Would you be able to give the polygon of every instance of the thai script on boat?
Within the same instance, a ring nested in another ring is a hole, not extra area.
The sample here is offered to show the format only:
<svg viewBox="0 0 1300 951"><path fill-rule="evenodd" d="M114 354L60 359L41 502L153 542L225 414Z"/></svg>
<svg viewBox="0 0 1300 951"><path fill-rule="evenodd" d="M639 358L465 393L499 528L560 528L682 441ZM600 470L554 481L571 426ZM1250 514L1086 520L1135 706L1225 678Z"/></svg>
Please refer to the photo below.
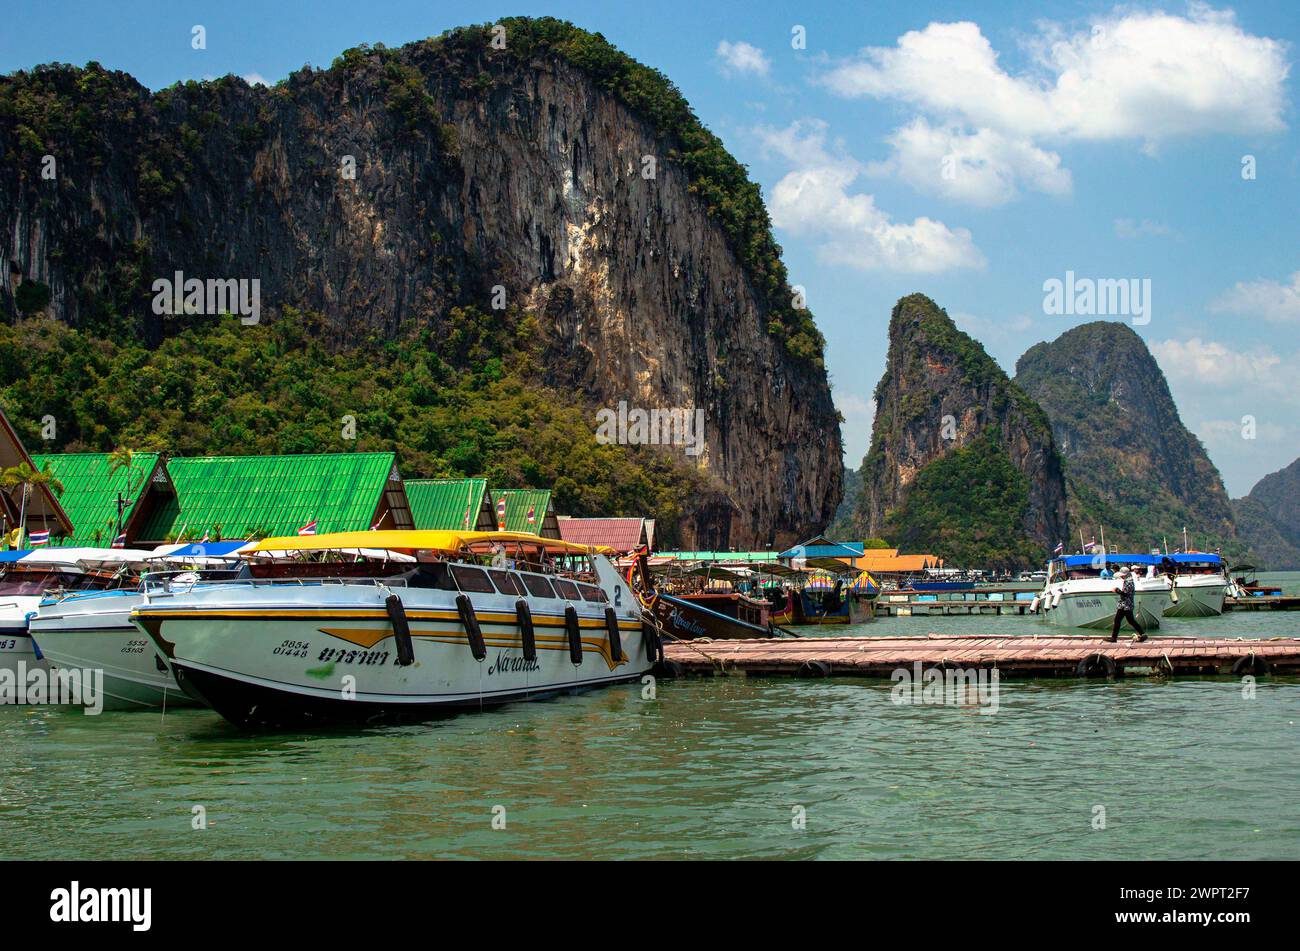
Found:
<svg viewBox="0 0 1300 951"><path fill-rule="evenodd" d="M135 932L151 930L152 888L84 888L75 879L68 888L56 888L51 891L50 920L57 923L97 922L130 922Z"/></svg>
<svg viewBox="0 0 1300 951"><path fill-rule="evenodd" d="M154 296L152 303L153 313L162 316L183 315L213 315L229 314L239 316L241 324L254 325L260 323L260 279L212 278L207 279L187 278L178 269L172 278L157 278L152 285Z"/></svg>
<svg viewBox="0 0 1300 951"><path fill-rule="evenodd" d="M103 670L96 668L81 668L61 667L53 670L43 666L28 667L25 661L19 661L14 669L0 668L0 705L81 705L86 715L97 715L103 711Z"/></svg>
<svg viewBox="0 0 1300 951"><path fill-rule="evenodd" d="M629 408L627 401L620 401L616 408L602 408L596 413L597 426L595 439L602 444L637 445L663 445L684 446L686 455L698 456L703 449L704 433L704 410L700 408L677 407L645 409L637 407Z"/></svg>
<svg viewBox="0 0 1300 951"><path fill-rule="evenodd" d="M894 685L891 689L891 701L897 705L929 705L978 706L980 715L996 714L1000 706L999 693L1000 676L998 669L942 667L933 666L926 670L918 660L912 666L895 669L890 675Z"/></svg>
<svg viewBox="0 0 1300 951"><path fill-rule="evenodd" d="M1131 278L1109 279L1077 278L1072 270L1067 270L1064 281L1058 278L1050 278L1044 282L1042 288L1045 293L1043 304L1044 313L1050 315L1085 316L1131 316L1133 325L1147 325L1151 320L1152 283L1149 278Z"/></svg>

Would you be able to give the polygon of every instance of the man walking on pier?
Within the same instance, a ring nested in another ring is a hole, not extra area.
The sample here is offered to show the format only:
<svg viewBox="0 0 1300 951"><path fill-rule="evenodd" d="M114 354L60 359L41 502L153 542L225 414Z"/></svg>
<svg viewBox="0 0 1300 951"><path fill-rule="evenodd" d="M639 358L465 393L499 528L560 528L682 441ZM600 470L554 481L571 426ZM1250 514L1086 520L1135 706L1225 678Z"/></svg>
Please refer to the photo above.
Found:
<svg viewBox="0 0 1300 951"><path fill-rule="evenodd" d="M1120 586L1113 590L1119 595L1116 612L1114 616L1110 641L1115 643L1123 619L1127 621L1137 632L1136 640L1140 642L1147 639L1144 628L1135 616L1135 580L1130 569L1123 566L1118 573Z"/></svg>

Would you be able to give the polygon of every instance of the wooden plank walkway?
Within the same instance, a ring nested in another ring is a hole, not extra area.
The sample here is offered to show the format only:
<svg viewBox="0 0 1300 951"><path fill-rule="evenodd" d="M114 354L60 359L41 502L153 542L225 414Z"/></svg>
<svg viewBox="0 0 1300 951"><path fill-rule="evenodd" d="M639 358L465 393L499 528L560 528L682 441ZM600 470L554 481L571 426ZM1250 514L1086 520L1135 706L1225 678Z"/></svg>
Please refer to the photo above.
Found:
<svg viewBox="0 0 1300 951"><path fill-rule="evenodd" d="M1225 598L1224 610L1280 610L1289 611L1300 610L1300 597L1294 596L1251 596L1243 598Z"/></svg>
<svg viewBox="0 0 1300 951"><path fill-rule="evenodd" d="M750 640L664 642L665 672L706 675L740 673L764 676L854 676L889 678L895 670L940 667L998 669L1000 676L1045 677L1080 677L1082 662L1089 676L1136 674L1189 674L1300 673L1300 638L1238 639L1154 635L1141 644L1123 636L1117 643L1089 634L1007 635L933 635L907 637L815 637Z"/></svg>

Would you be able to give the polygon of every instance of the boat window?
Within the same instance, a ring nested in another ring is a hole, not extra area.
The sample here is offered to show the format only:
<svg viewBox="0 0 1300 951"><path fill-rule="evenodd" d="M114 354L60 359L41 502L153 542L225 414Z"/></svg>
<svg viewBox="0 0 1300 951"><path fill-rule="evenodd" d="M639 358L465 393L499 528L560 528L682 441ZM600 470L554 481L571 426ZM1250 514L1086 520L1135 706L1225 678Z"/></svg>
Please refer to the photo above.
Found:
<svg viewBox="0 0 1300 951"><path fill-rule="evenodd" d="M483 570L478 568L461 565L451 565L452 574L461 590L466 592L483 593L495 593L495 588Z"/></svg>
<svg viewBox="0 0 1300 951"><path fill-rule="evenodd" d="M577 587L585 600L589 602L602 603L607 602L608 599L603 589L593 585L585 584L579 584Z"/></svg>
<svg viewBox="0 0 1300 951"><path fill-rule="evenodd" d="M556 579L555 580L555 586L561 597L567 600L580 600L581 597L575 584L564 579Z"/></svg>
<svg viewBox="0 0 1300 951"><path fill-rule="evenodd" d="M80 590L86 587L86 575L67 572L39 570L35 571L17 570L0 575L0 594L15 596L41 596L45 591L60 588L68 590Z"/></svg>
<svg viewBox="0 0 1300 951"><path fill-rule="evenodd" d="M407 575L407 583L408 587L454 591L458 588L449 573L447 564L443 562L423 563L414 571Z"/></svg>
<svg viewBox="0 0 1300 951"><path fill-rule="evenodd" d="M488 569L487 573L498 591L503 594L523 596L524 592L515 576L505 571Z"/></svg>
<svg viewBox="0 0 1300 951"><path fill-rule="evenodd" d="M552 588L548 579L539 575L529 574L522 574L521 576L528 590L533 596L545 598L556 598L556 593Z"/></svg>

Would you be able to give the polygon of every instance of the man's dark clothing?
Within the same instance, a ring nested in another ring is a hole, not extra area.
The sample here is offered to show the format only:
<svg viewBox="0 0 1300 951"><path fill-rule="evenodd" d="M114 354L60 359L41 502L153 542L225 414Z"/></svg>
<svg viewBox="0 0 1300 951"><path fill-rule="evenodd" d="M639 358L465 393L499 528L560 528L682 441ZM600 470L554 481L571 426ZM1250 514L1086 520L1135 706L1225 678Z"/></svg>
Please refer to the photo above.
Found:
<svg viewBox="0 0 1300 951"><path fill-rule="evenodd" d="M1116 612L1113 621L1111 638L1115 639L1118 634L1122 621L1126 620L1141 637L1145 637L1145 630L1135 616L1134 610L1135 594L1135 582L1133 576L1129 575L1122 579Z"/></svg>

